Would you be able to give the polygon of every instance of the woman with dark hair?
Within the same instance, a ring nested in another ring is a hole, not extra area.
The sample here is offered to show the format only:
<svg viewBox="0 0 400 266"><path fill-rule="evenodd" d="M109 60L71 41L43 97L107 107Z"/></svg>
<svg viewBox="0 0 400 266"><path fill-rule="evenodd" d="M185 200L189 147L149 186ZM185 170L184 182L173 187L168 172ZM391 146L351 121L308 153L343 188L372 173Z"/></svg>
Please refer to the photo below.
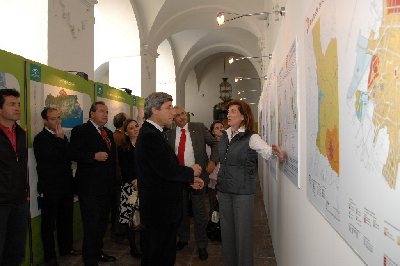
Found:
<svg viewBox="0 0 400 266"><path fill-rule="evenodd" d="M270 146L257 134L253 131L254 119L250 106L243 101L237 100L233 100L228 105L228 116L227 114L229 128L224 132L218 145L220 161L217 184L221 229L223 256L225 265L234 266L249 266L253 265L253 244L252 231L254 211L254 200L256 184L257 167L258 153L266 160L272 155L277 156L281 162L285 160L285 155L278 145L274 145Z"/></svg>
<svg viewBox="0 0 400 266"><path fill-rule="evenodd" d="M134 202L130 202L130 198L134 191L137 191L137 173L135 163L135 144L140 128L138 122L132 119L127 119L124 123L124 132L125 136L122 144L118 150L119 164L120 164L122 181L121 188L119 222L127 233L130 245L130 254L135 258L140 258L141 254L138 249L135 243L135 232L132 225L130 226L134 209Z"/></svg>
<svg viewBox="0 0 400 266"><path fill-rule="evenodd" d="M215 206L217 202L216 195L217 193L215 187L217 183L217 176L219 168L219 163L218 163L213 172L209 174L209 178L208 191L210 206L210 216L213 211L213 209ZM222 121L218 120L215 120L211 125L209 130L212 136L219 142L222 136L222 132L224 129ZM207 146L207 154L210 155L211 151L210 147Z"/></svg>

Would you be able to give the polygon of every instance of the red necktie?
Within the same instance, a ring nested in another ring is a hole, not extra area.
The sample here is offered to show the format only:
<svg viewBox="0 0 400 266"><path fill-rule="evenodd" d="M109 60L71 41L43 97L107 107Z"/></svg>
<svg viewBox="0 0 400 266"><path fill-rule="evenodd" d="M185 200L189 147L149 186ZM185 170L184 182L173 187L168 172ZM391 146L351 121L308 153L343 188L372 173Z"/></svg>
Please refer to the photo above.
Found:
<svg viewBox="0 0 400 266"><path fill-rule="evenodd" d="M183 166L185 165L184 158L185 146L186 142L186 138L185 129L181 129L181 134L178 148L178 152L177 156L178 158L179 164Z"/></svg>
<svg viewBox="0 0 400 266"><path fill-rule="evenodd" d="M110 139L109 139L107 134L103 126L102 128L101 126L100 131L101 135L103 139L107 146L108 150L111 150L111 144Z"/></svg>

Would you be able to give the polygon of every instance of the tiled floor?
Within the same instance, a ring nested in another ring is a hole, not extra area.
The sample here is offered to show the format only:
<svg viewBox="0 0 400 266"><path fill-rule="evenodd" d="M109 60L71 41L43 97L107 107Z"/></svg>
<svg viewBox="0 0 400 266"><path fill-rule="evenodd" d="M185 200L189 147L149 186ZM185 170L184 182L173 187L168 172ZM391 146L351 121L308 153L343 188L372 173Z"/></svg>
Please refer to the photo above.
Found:
<svg viewBox="0 0 400 266"><path fill-rule="evenodd" d="M254 238L254 262L255 266L259 266L263 265L270 266L276 266L277 264L275 258L267 222L267 219L261 193L259 185L256 197L255 207ZM208 250L209 256L208 260L204 261L199 260L196 247L192 236L191 243L182 250L177 252L176 266L184 266L208 265L212 266L223 265L222 251L220 242L209 242ZM117 261L112 263L103 263L100 265L111 266L140 265L140 261L132 258L129 253L129 246L127 241L121 244L116 243L111 239L109 231L104 240L105 249L103 250L108 254L117 257ZM79 255L78 257L66 257L59 259L59 264L62 266L78 266L83 265L82 259ZM80 247L82 243L73 243L76 248Z"/></svg>

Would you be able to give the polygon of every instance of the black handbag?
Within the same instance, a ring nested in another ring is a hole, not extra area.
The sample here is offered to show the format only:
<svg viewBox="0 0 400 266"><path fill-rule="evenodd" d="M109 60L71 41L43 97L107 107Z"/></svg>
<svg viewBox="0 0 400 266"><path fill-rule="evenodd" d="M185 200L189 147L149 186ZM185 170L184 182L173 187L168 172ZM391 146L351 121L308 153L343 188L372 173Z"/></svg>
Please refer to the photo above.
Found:
<svg viewBox="0 0 400 266"><path fill-rule="evenodd" d="M221 241L221 231L219 215L219 206L218 201L217 201L213 209L212 215L209 221L208 222L206 229L207 237L212 241Z"/></svg>

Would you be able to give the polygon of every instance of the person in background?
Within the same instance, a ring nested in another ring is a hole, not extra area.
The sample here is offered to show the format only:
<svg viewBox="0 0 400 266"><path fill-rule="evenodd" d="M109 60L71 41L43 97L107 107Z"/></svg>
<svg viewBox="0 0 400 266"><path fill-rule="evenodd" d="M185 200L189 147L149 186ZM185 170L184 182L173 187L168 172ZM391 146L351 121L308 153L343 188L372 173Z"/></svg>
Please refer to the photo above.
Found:
<svg viewBox="0 0 400 266"><path fill-rule="evenodd" d="M73 178L71 166L71 161L68 155L68 140L61 125L61 119L60 112L55 108L45 107L41 113L44 124L43 130L36 135L33 142L33 147L37 165L38 182L37 189L41 202L41 234L43 245L45 264L51 266L58 265L55 248L54 230L57 229L57 241L60 255L79 255L77 251L72 248L73 240Z"/></svg>
<svg viewBox="0 0 400 266"><path fill-rule="evenodd" d="M209 211L210 218L217 201L217 197L216 199L217 192L216 187L215 189L217 182L217 176L219 169L219 163L218 163L214 170L209 176L208 192L210 208L210 213ZM220 120L216 120L211 124L210 128L210 132L213 137L219 142L222 136L224 128L222 123ZM207 153L209 157L211 153L211 148L207 145Z"/></svg>
<svg viewBox="0 0 400 266"><path fill-rule="evenodd" d="M256 185L257 166L258 154L267 159L274 155L278 157L281 162L285 160L285 155L278 145L274 145L270 146L257 134L253 131L254 121L253 115L249 105L243 101L237 100L233 100L228 105L228 124L230 127L224 132L218 145L219 154L221 159L217 182L218 197L220 216L223 256L225 265L234 266L249 266L253 265L253 239L252 235L254 211L254 200Z"/></svg>
<svg viewBox="0 0 400 266"><path fill-rule="evenodd" d="M98 261L105 262L111 262L117 259L113 256L107 255L102 251L103 245L103 238L106 231L109 218L110 205L113 193L115 177L115 163L116 149L112 133L109 129L104 126L108 120L108 108L104 102L99 101L93 103L90 108L89 115L89 121L72 129L71 134L70 149L71 159L77 162L76 179L77 177L77 188L81 211L84 235L82 253L85 266L98 266Z"/></svg>
<svg viewBox="0 0 400 266"><path fill-rule="evenodd" d="M141 253L138 249L135 242L135 232L133 226L131 225L132 221L132 217L134 210L134 205L129 202L129 198L137 188L137 173L135 163L135 146L140 127L136 120L128 119L124 123L123 128L125 137L121 145L118 150L119 162L121 173L122 181L121 185L119 215L119 223L123 229L122 231L128 236L130 247L130 252L131 256L137 259L141 257Z"/></svg>
<svg viewBox="0 0 400 266"><path fill-rule="evenodd" d="M115 236L117 241L119 240L121 232L119 232L120 228L118 228L118 212L120 204L120 199L121 177L121 169L119 163L118 151L116 154L116 169L114 195L112 195L110 215L111 226L112 224L111 230L115 232ZM128 116L122 112L114 116L113 120L113 124L115 128L115 130L113 134L113 138L116 146L117 151L122 144L125 138L123 126Z"/></svg>
<svg viewBox="0 0 400 266"><path fill-rule="evenodd" d="M27 191L27 151L26 132L16 123L20 118L20 95L18 91L14 89L1 89L0 92L0 186L0 265L20 265L24 259L25 253L25 246L29 213L29 205L27 199L28 194Z"/></svg>
<svg viewBox="0 0 400 266"><path fill-rule="evenodd" d="M216 140L202 123L188 122L187 114L184 108L179 106L174 106L175 114L174 121L177 129L173 129L166 132L169 144L174 150L178 158L179 164L189 166L195 163L200 165L204 170L201 175L203 181L207 179L209 173L213 171L218 161L218 153ZM190 237L190 219L188 213L189 205L191 201L194 220L195 239L200 260L207 260L208 256L207 248L208 244L208 239L206 231L208 217L204 201L205 189L199 190L192 189L190 186L186 186L183 191L183 215L181 223L178 230L178 234L179 240L176 246L177 250L181 250L188 244ZM206 145L210 146L211 150L210 159L207 155L206 150Z"/></svg>
<svg viewBox="0 0 400 266"><path fill-rule="evenodd" d="M201 172L201 167L195 164L190 167L180 165L174 151L168 143L163 132L163 127L171 126L174 115L174 110L172 106L172 98L169 94L162 92L154 92L145 99L144 111L146 120L141 127L135 148L135 159L138 172L138 187L139 191L141 222L145 229L143 233L143 255L141 261L141 266L157 266L161 265L166 266L171 266L175 264L176 254L176 241L177 229L182 216L182 189L185 184L192 184L192 188L202 189L204 185L203 180L198 177Z"/></svg>

